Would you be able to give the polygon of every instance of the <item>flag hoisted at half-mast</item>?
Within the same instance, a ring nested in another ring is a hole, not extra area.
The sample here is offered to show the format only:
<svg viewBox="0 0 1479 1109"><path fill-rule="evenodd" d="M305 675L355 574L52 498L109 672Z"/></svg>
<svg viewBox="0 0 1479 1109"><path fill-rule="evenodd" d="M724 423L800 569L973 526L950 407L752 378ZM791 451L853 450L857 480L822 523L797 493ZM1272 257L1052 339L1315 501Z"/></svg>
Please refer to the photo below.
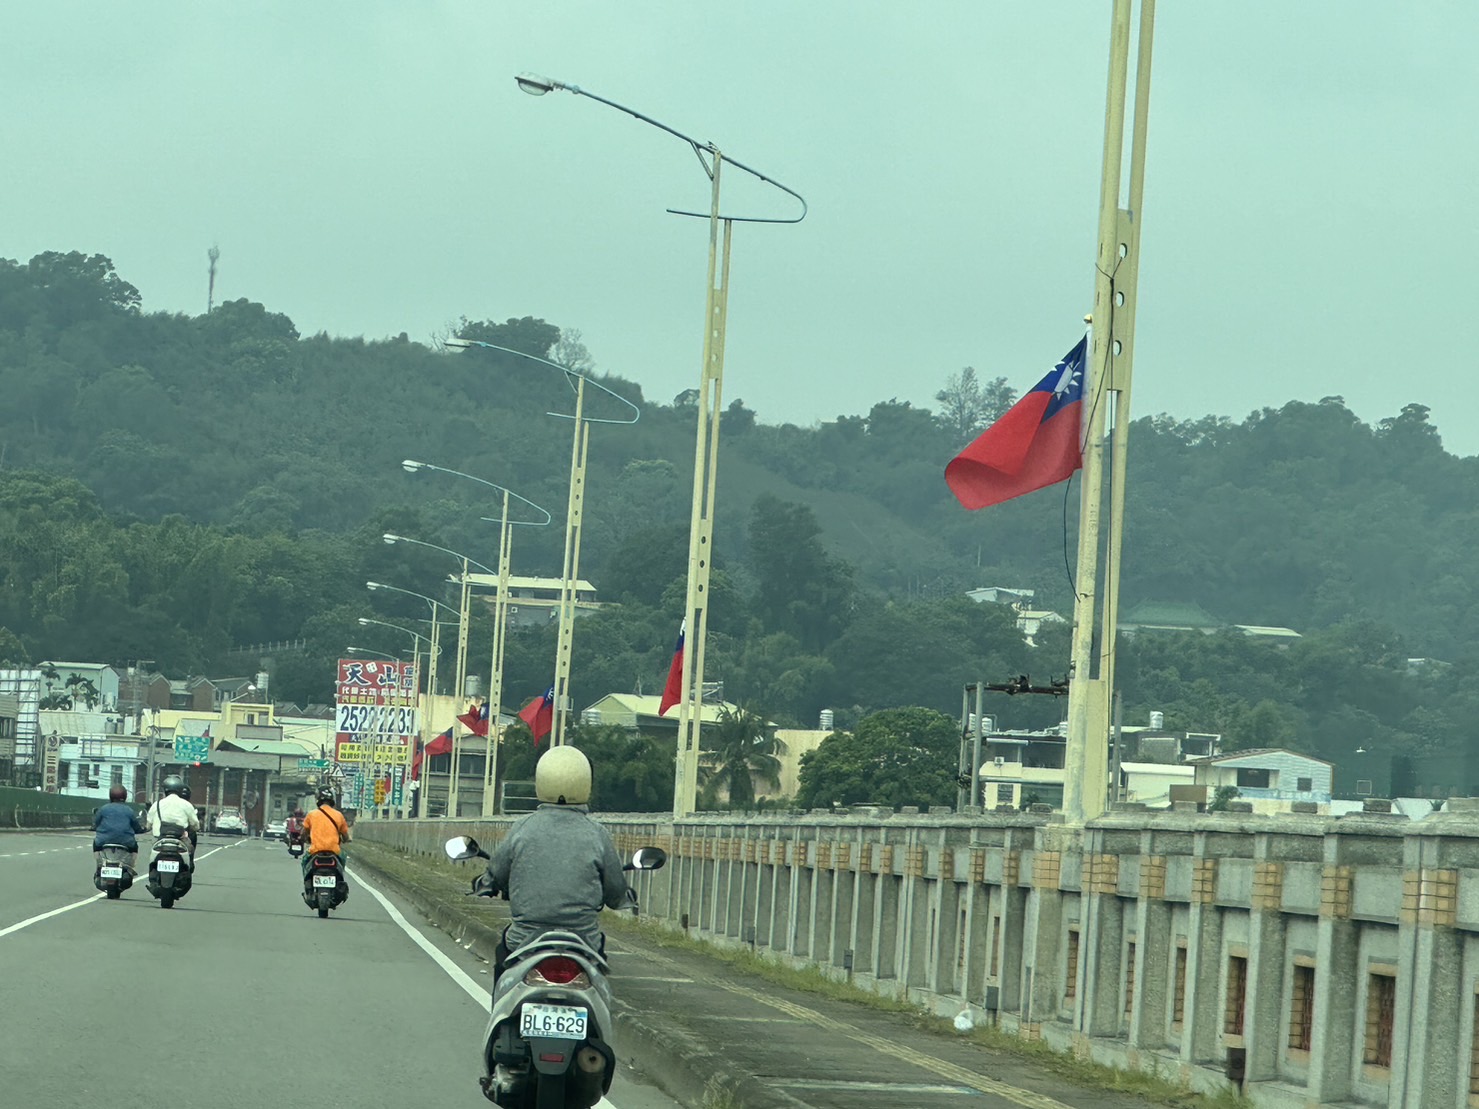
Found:
<svg viewBox="0 0 1479 1109"><path fill-rule="evenodd" d="M488 720L489 707L486 701L480 705L470 706L467 711L456 718L461 723L470 731L478 736L487 736L489 727Z"/></svg>
<svg viewBox="0 0 1479 1109"><path fill-rule="evenodd" d="M663 715L681 699L682 676L684 667L686 620L680 625L680 629L659 707L659 715Z"/></svg>
<svg viewBox="0 0 1479 1109"><path fill-rule="evenodd" d="M536 744L543 737L552 731L553 717L554 686L551 685L542 696L535 698L518 713L519 717L529 726Z"/></svg>
<svg viewBox="0 0 1479 1109"><path fill-rule="evenodd" d="M976 511L1068 479L1082 466L1082 408L1088 336L1084 336L1037 385L954 458L946 467L945 480L963 507Z"/></svg>

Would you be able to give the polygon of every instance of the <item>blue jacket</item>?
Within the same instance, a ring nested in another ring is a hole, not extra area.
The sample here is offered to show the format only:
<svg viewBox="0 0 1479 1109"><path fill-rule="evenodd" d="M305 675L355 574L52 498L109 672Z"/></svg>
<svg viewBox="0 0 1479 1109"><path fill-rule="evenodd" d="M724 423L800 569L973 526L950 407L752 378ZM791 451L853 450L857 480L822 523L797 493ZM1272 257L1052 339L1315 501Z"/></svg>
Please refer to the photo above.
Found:
<svg viewBox="0 0 1479 1109"><path fill-rule="evenodd" d="M117 844L137 851L136 834L145 832L146 828L134 809L121 802L111 802L94 811L93 828L95 832L93 849L98 850L106 844Z"/></svg>

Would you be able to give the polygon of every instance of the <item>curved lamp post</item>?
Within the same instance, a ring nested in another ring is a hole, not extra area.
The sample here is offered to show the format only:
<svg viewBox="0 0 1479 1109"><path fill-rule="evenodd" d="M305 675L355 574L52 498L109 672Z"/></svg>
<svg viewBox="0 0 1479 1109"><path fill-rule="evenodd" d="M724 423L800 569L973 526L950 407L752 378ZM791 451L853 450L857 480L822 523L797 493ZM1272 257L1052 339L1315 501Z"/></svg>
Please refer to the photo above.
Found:
<svg viewBox="0 0 1479 1109"><path fill-rule="evenodd" d="M451 614L451 608L426 595L399 587L374 581L366 581L366 588L372 591L386 590L418 598L428 603L431 609L431 629L427 690L429 695L436 695L437 673L439 665L439 630L441 623L437 618L437 610L442 609Z"/></svg>
<svg viewBox="0 0 1479 1109"><path fill-rule="evenodd" d="M476 482L498 491L501 495L500 535L496 593L495 597L492 653L488 699L488 728L485 738L484 778L481 809L484 817L494 815L497 753L496 732L502 709L502 692L512 526L548 526L553 516L544 508L504 487L470 474L428 463L407 459L401 465L407 472L434 471L448 474ZM509 515L510 497L543 516L542 520L510 520ZM458 780L461 774L454 774L449 795L449 812L457 815L453 802L459 799ZM459 668L458 691L461 700L466 650L465 642L459 645L462 664ZM452 754L454 768L459 753L455 729ZM468 596L467 569L464 565L464 608ZM384 541L393 542L392 537L387 535Z"/></svg>
<svg viewBox="0 0 1479 1109"><path fill-rule="evenodd" d="M711 182L711 201L708 213L669 208L668 213L708 219L710 227L705 324L696 443L684 629L688 633L680 699L678 756L675 776L674 815L682 816L695 811L707 616L707 593L710 571L727 311L731 236L733 223L799 223L807 215L807 203L799 193L745 164L724 156L715 144L700 141L642 113L571 84L526 73L516 78L519 89L536 97L558 89L603 103L688 143ZM752 217L720 212L721 169L725 163L794 198L802 207L794 217Z"/></svg>
<svg viewBox="0 0 1479 1109"><path fill-rule="evenodd" d="M561 371L575 393L575 410L573 415L551 412L546 415L572 419L574 426L570 480L558 623L551 746L563 745L568 720L573 707L569 693L569 678L573 639L573 623L580 548L589 429L590 423L633 424L640 418L640 409L628 399L571 368L541 357L491 343L457 338L446 341L446 346L459 350L475 347L490 349L534 361ZM585 387L587 383L624 404L633 411L630 419L591 418L584 414Z"/></svg>
<svg viewBox="0 0 1479 1109"><path fill-rule="evenodd" d="M353 646L346 646L345 651L349 654L357 654L370 655L379 658L392 661L400 661L398 656Z"/></svg>

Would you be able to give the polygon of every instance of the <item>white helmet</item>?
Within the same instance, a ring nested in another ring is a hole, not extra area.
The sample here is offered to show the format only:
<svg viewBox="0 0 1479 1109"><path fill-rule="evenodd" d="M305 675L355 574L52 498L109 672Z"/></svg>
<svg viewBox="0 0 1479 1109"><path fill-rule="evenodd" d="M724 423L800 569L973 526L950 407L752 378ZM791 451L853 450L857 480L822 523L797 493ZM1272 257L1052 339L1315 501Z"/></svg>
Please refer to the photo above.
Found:
<svg viewBox="0 0 1479 1109"><path fill-rule="evenodd" d="M583 753L572 746L563 745L549 749L538 761L535 771L535 790L540 802L556 804L585 804L590 800L592 773L589 761Z"/></svg>

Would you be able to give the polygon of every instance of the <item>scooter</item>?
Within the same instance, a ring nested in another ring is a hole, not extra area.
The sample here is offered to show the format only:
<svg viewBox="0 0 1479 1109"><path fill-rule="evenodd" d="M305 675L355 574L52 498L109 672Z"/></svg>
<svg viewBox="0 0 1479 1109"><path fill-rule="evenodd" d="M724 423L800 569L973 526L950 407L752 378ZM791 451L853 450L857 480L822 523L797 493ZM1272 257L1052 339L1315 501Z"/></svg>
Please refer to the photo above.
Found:
<svg viewBox="0 0 1479 1109"><path fill-rule="evenodd" d="M348 897L348 886L340 856L329 852L318 852L311 857L304 880L303 900L311 909L315 909L321 919L327 918L331 909L339 907Z"/></svg>
<svg viewBox="0 0 1479 1109"><path fill-rule="evenodd" d="M193 855L188 849L189 838L186 829L164 823L156 840L148 871L147 887L152 896L158 899L161 908L170 909L192 886Z"/></svg>
<svg viewBox="0 0 1479 1109"><path fill-rule="evenodd" d="M609 1091L617 1064L611 1044L611 996L606 959L575 933L549 930L510 953L494 986L491 1013L484 1046L484 1073L480 1082L485 1098L506 1109L590 1109ZM657 870L666 863L666 851L649 846L636 851L623 870ZM455 837L444 846L453 861L490 857L469 837ZM473 893L487 897L499 893L475 879ZM635 914L637 901L629 889L629 904Z"/></svg>
<svg viewBox="0 0 1479 1109"><path fill-rule="evenodd" d="M105 844L100 848L101 861L95 869L94 882L96 888L105 893L107 899L114 900L119 899L124 891L131 887L135 874L130 861L135 852L120 844Z"/></svg>

